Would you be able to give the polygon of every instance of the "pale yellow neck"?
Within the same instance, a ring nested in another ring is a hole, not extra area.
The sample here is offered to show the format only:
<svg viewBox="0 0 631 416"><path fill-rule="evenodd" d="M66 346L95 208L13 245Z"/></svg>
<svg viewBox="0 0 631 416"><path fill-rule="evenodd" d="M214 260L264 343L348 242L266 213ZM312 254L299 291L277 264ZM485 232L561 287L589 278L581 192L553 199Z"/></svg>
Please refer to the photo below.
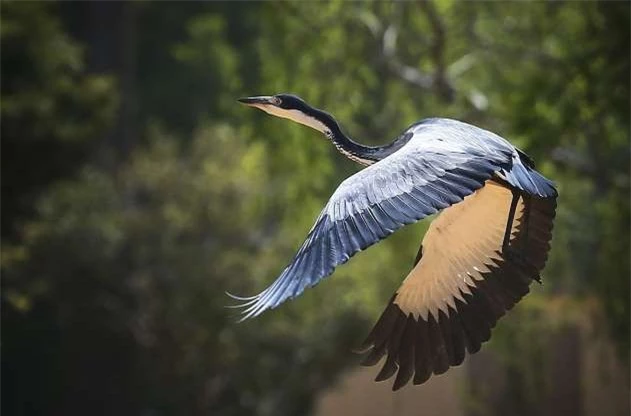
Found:
<svg viewBox="0 0 631 416"><path fill-rule="evenodd" d="M287 110L279 107L267 105L256 105L254 106L268 113L277 117L285 118L312 128L325 134L330 134L330 130L322 123L314 118L306 115L300 111L296 110Z"/></svg>

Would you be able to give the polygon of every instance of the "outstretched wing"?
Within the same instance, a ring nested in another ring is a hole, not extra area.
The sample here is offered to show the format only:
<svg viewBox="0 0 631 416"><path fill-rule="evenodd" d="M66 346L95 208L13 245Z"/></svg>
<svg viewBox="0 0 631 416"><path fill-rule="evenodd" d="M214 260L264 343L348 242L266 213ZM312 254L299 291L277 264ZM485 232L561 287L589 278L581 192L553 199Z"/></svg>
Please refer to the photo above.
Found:
<svg viewBox="0 0 631 416"><path fill-rule="evenodd" d="M298 295L332 273L336 266L344 263L353 255L386 237L403 226L414 222L454 204L481 187L497 170L511 167L513 150L509 147L487 145L480 137L458 137L462 132L430 128L415 127L414 136L401 150L346 179L334 193L309 233L305 241L291 262L272 285L256 296L248 298L234 297L243 301L243 319L251 318ZM462 140L454 141L454 136Z"/></svg>
<svg viewBox="0 0 631 416"><path fill-rule="evenodd" d="M512 194L510 187L488 180L485 186L459 203L445 210L431 224L423 240L420 259L393 297L364 344L370 351L363 364L374 365L386 354L387 358L376 380L384 380L397 373L393 389L401 388L413 377L414 384L422 384L433 374L441 374L451 366L459 365L465 357L465 350L471 354L479 351L481 343L490 339L490 332L499 318L526 294L533 279L537 279L546 262L556 205L556 198L526 197L530 202L527 209L523 198L519 199L509 242L509 253L501 251Z"/></svg>

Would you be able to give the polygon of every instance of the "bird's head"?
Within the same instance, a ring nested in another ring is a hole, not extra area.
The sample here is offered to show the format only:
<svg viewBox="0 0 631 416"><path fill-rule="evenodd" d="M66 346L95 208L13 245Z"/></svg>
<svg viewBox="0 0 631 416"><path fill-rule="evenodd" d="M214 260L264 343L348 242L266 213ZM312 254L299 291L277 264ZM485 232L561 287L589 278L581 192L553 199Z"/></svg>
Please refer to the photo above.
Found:
<svg viewBox="0 0 631 416"><path fill-rule="evenodd" d="M246 105L260 109L271 115L288 119L307 126L329 135L331 130L329 125L330 121L330 116L323 112L312 107L299 97L291 94L278 94L270 96L256 96L241 98L237 100Z"/></svg>

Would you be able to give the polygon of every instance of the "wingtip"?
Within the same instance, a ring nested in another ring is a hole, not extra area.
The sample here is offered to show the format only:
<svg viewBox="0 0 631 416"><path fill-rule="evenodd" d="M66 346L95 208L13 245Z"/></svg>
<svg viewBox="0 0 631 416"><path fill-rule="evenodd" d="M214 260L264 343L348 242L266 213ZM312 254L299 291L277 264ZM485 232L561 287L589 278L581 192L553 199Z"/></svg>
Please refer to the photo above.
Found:
<svg viewBox="0 0 631 416"><path fill-rule="evenodd" d="M372 344L369 345L363 344L359 346L351 349L351 352L355 354L361 355L365 354L369 351L370 351L373 346Z"/></svg>
<svg viewBox="0 0 631 416"><path fill-rule="evenodd" d="M245 308L255 303L256 301L256 299L255 299L248 302L234 305L224 305L225 308L232 309L240 309Z"/></svg>
<svg viewBox="0 0 631 416"><path fill-rule="evenodd" d="M262 312L260 303L259 302L261 294L255 296L247 297L243 297L237 296L225 291L226 295L235 300L243 302L235 305L224 305L225 308L230 309L243 309L240 313L239 317L236 321L236 323L241 323L247 320L257 316Z"/></svg>
<svg viewBox="0 0 631 416"><path fill-rule="evenodd" d="M375 381L378 382L383 381L388 379L394 375L398 369L398 365L392 361L386 360L386 361L380 372L379 372L375 378Z"/></svg>
<svg viewBox="0 0 631 416"><path fill-rule="evenodd" d="M399 381L398 378L397 378L393 384L392 387L392 391L395 392L399 390L406 385L407 385L408 381L407 380L404 382Z"/></svg>
<svg viewBox="0 0 631 416"><path fill-rule="evenodd" d="M225 290L225 294L231 298L235 300L244 301L250 301L255 299L258 298L259 295L252 296L248 297L243 297L232 294L230 292L226 291Z"/></svg>
<svg viewBox="0 0 631 416"><path fill-rule="evenodd" d="M250 310L252 308L251 306L249 310L242 311L234 317L235 319L235 323L239 324L244 322L245 321L255 317L259 315L260 311L257 313ZM248 305L228 305L224 307L231 309L240 308L247 306Z"/></svg>

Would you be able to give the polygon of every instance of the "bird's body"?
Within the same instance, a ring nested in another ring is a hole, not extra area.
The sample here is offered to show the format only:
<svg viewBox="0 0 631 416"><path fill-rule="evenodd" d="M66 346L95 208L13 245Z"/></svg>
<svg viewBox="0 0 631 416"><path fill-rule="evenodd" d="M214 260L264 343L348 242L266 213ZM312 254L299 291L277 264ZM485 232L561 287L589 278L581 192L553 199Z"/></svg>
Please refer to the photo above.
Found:
<svg viewBox="0 0 631 416"><path fill-rule="evenodd" d="M323 132L345 156L367 167L343 181L333 194L292 261L273 284L256 296L243 299L244 319L256 316L302 293L306 287L313 286L356 253L383 239L401 227L442 211L428 229L414 267L395 294L364 344L369 352L364 362L368 365L376 364L385 354L387 359L377 379L386 379L398 372L393 388L398 389L414 377L415 385L424 382L432 373L439 374L462 362L466 350L474 354L490 336L490 330L502 315L527 293L530 282L538 279L547 259L557 193L552 183L535 171L531 159L498 135L459 121L437 118L424 120L409 127L392 144L381 147L365 147L348 139L330 115L310 107L295 96L279 95L272 97L253 97L242 101L275 115L291 119Z"/></svg>

